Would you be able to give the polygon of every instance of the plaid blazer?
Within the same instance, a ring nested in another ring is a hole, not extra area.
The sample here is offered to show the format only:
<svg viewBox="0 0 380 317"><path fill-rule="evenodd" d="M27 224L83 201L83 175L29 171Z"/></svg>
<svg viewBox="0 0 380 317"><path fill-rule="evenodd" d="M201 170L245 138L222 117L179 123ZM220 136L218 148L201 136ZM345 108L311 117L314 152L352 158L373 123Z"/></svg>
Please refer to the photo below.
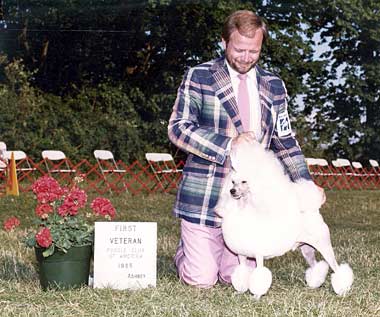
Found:
<svg viewBox="0 0 380 317"><path fill-rule="evenodd" d="M242 125L225 58L221 57L192 68L187 71L179 88L177 96L169 122L168 129L169 139L178 147L189 154L184 167L182 180L177 193L177 197L174 207L174 215L191 222L213 227L219 227L222 221L215 213L214 209L217 203L223 180L229 170L230 163L227 151L227 145L232 138L243 132ZM293 180L301 178L311 179L303 156L296 140L291 132L287 112L286 90L284 84L280 78L256 66L256 70L261 106L262 124L261 122L262 137L260 141L268 149L272 150L284 165L285 169Z"/></svg>

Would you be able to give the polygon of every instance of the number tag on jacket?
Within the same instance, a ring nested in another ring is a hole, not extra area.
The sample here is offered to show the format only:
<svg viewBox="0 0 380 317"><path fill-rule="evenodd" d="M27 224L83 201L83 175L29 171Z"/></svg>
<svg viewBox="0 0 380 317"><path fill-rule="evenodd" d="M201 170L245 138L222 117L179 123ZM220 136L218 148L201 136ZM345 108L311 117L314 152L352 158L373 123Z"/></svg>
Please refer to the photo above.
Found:
<svg viewBox="0 0 380 317"><path fill-rule="evenodd" d="M283 137L290 134L291 132L290 120L288 114L286 110L280 113L279 112L277 123L277 129L278 135L279 137Z"/></svg>

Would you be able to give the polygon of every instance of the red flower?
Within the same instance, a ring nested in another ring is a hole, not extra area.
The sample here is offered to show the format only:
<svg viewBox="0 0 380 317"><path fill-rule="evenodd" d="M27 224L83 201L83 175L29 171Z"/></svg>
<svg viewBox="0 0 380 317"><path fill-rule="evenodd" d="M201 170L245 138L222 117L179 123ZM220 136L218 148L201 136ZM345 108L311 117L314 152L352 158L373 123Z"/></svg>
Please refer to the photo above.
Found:
<svg viewBox="0 0 380 317"><path fill-rule="evenodd" d="M73 201L76 204L78 208L80 208L84 207L87 201L87 195L84 190L82 190L78 188L73 188L73 189L69 194L65 200L69 200Z"/></svg>
<svg viewBox="0 0 380 317"><path fill-rule="evenodd" d="M99 197L93 200L91 204L91 208L96 215L100 215L105 217L109 216L112 220L113 219L116 213L116 212L113 206L109 200L105 198Z"/></svg>
<svg viewBox="0 0 380 317"><path fill-rule="evenodd" d="M54 178L48 176L44 176L40 178L32 185L33 192L36 194L38 202L43 204L47 203L52 202L62 197L65 192L65 189L61 188L59 184Z"/></svg>
<svg viewBox="0 0 380 317"><path fill-rule="evenodd" d="M48 218L48 214L53 212L53 207L49 204L41 204L37 206L35 211L37 216L41 218L41 219L45 219Z"/></svg>
<svg viewBox="0 0 380 317"><path fill-rule="evenodd" d="M67 215L75 216L78 213L78 209L84 207L87 201L87 196L84 190L80 190L79 188L73 188L68 194L65 198L63 203L58 209L58 214L63 217Z"/></svg>
<svg viewBox="0 0 380 317"><path fill-rule="evenodd" d="M64 203L58 208L57 213L62 217L64 217L68 215L75 216L78 212L78 206L74 203L71 201L64 201Z"/></svg>
<svg viewBox="0 0 380 317"><path fill-rule="evenodd" d="M18 218L13 216L5 220L3 224L3 227L5 231L10 231L14 229L15 228L20 225L20 222Z"/></svg>
<svg viewBox="0 0 380 317"><path fill-rule="evenodd" d="M44 248L48 248L52 243L52 238L50 230L47 228L45 227L41 229L40 230L36 235L35 237L38 244L40 246Z"/></svg>
<svg viewBox="0 0 380 317"><path fill-rule="evenodd" d="M32 188L38 202L35 211L39 225L36 232L30 232L25 241L28 247L39 247L47 249L44 256L49 256L56 248L65 252L72 246L87 244L93 243L93 225L86 223L88 213L81 215L81 209L85 210L88 205L88 198L86 192L80 188L75 184L71 187L61 187L57 181L53 178L48 176L43 176L34 183ZM116 211L108 199L98 197L92 202L91 207L94 213L102 216L109 220L115 217Z"/></svg>

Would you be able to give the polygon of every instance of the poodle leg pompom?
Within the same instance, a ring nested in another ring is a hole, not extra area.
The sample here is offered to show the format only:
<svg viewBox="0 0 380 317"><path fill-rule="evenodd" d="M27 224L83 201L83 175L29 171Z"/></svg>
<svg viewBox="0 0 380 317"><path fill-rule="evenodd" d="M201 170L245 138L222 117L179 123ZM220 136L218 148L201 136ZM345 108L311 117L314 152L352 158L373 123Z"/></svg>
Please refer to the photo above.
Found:
<svg viewBox="0 0 380 317"><path fill-rule="evenodd" d="M328 273L329 267L329 265L324 261L319 261L313 266L308 268L305 273L305 277L307 285L311 288L317 288L321 286L324 282Z"/></svg>
<svg viewBox="0 0 380 317"><path fill-rule="evenodd" d="M242 293L246 292L248 289L249 284L248 286L249 277L253 269L245 264L239 264L235 269L231 276L231 282L236 291Z"/></svg>
<svg viewBox="0 0 380 317"><path fill-rule="evenodd" d="M267 293L272 283L272 274L270 270L268 268L264 267L260 267L255 269L254 269L249 278L249 289L256 299L260 299L261 296Z"/></svg>
<svg viewBox="0 0 380 317"><path fill-rule="evenodd" d="M346 295L351 288L354 278L353 272L351 268L348 264L341 264L336 271L332 274L331 278L332 286L336 294L342 296Z"/></svg>

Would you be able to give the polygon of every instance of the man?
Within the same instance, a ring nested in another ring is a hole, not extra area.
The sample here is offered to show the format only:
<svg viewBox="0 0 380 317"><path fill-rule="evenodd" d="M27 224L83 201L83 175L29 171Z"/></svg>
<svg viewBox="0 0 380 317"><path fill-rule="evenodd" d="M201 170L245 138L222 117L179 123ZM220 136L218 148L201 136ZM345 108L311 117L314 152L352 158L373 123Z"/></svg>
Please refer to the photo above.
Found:
<svg viewBox="0 0 380 317"><path fill-rule="evenodd" d="M219 280L230 284L232 272L238 263L237 256L225 247L220 227L221 219L215 214L215 208L224 177L228 174L230 166L229 152L241 139L254 137L276 154L293 180L302 178L311 180L304 158L298 145L292 134L287 110L286 91L284 84L280 78L262 69L257 65L263 43L268 36L267 26L263 19L250 11L242 10L232 14L226 19L222 33L222 39L225 50L225 56L197 66L188 70L179 88L177 97L169 123L168 134L171 141L188 154L173 213L181 219L181 238L175 257L175 262L180 279L188 284L205 288L213 286ZM250 266L256 265L252 258Z"/></svg>

